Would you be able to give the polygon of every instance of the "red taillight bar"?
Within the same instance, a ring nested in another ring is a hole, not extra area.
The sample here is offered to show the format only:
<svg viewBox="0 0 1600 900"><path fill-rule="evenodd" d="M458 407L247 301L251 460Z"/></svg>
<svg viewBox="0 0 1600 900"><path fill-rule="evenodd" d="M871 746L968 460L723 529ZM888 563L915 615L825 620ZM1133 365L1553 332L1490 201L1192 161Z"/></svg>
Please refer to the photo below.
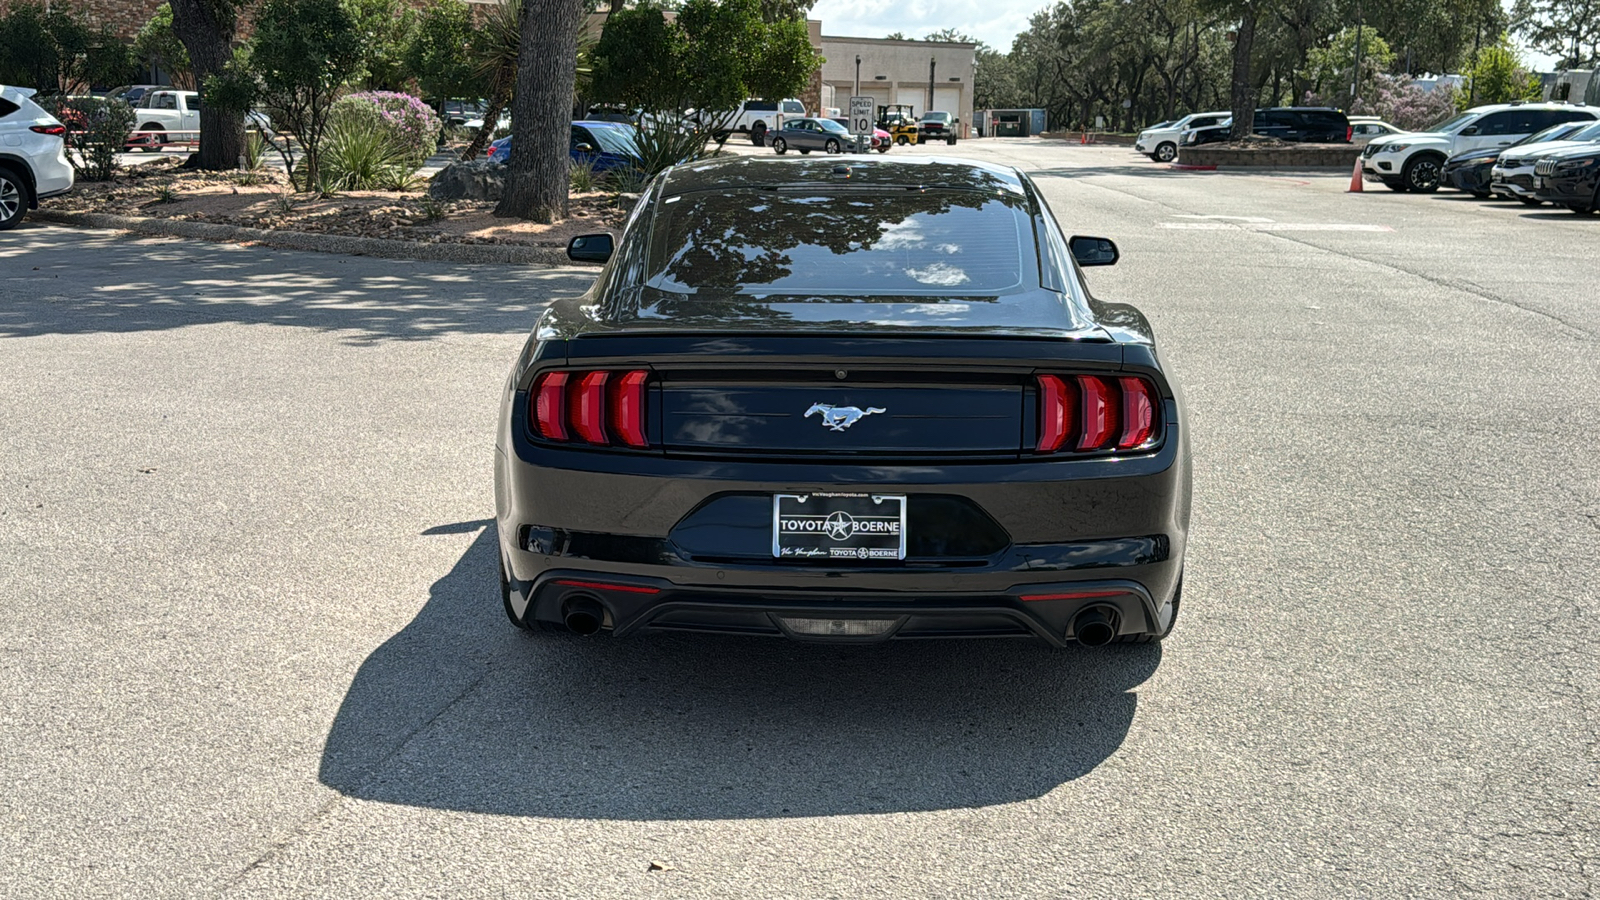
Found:
<svg viewBox="0 0 1600 900"><path fill-rule="evenodd" d="M1035 453L1118 451L1137 450L1150 443L1158 428L1159 396L1153 382L1140 376L1063 376L1041 374L1036 376L1039 392L1039 428Z"/></svg>
<svg viewBox="0 0 1600 900"><path fill-rule="evenodd" d="M615 592L646 594L654 594L661 593L660 589L649 587L584 581L576 580L560 579L552 582L557 585Z"/></svg>
<svg viewBox="0 0 1600 900"><path fill-rule="evenodd" d="M1122 395L1122 433L1117 443L1118 449L1130 449L1144 444L1154 429L1153 403L1148 382L1136 377L1120 377L1119 381Z"/></svg>
<svg viewBox="0 0 1600 900"><path fill-rule="evenodd" d="M68 129L63 125L58 124L56 125L38 125L30 126L30 131L41 134L61 137L65 138Z"/></svg>
<svg viewBox="0 0 1600 900"><path fill-rule="evenodd" d="M1021 595L1019 599L1026 602L1098 598L1125 595L1128 591L1116 590L1100 590L1045 594Z"/></svg>
<svg viewBox="0 0 1600 900"><path fill-rule="evenodd" d="M1076 380L1082 395L1082 406L1080 436L1075 449L1082 451L1102 449L1111 438L1116 427L1117 413L1111 390L1103 379L1093 376L1078 376Z"/></svg>
<svg viewBox="0 0 1600 900"><path fill-rule="evenodd" d="M610 424L623 443L631 447L642 448L649 446L645 435L643 414L644 404L644 385L649 374L643 371L630 371L617 380L610 406Z"/></svg>
<svg viewBox="0 0 1600 900"><path fill-rule="evenodd" d="M609 373L602 371L586 373L578 383L573 415L573 425L579 436L585 441L593 444L604 445L609 443L605 427L605 387Z"/></svg>
<svg viewBox="0 0 1600 900"><path fill-rule="evenodd" d="M578 441L599 446L618 444L646 450L649 446L645 421L646 385L650 374L644 370L624 371L590 370L545 372L536 379L529 393L530 428L539 436L552 441Z"/></svg>
<svg viewBox="0 0 1600 900"><path fill-rule="evenodd" d="M1062 445L1073 417L1072 401L1063 379L1052 375L1039 375L1038 380L1040 387L1040 412L1041 420L1040 435L1035 452L1050 453L1057 451Z"/></svg>
<svg viewBox="0 0 1600 900"><path fill-rule="evenodd" d="M559 441L567 440L565 393L569 375L565 372L552 372L541 375L534 388L535 402L535 412L534 423L539 433L546 438Z"/></svg>

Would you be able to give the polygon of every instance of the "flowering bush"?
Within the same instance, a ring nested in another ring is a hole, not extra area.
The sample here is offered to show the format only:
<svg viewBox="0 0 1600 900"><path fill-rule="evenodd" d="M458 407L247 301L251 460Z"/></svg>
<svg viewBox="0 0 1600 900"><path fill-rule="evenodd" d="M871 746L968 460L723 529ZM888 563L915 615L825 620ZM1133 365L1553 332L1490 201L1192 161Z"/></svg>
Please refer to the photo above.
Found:
<svg viewBox="0 0 1600 900"><path fill-rule="evenodd" d="M435 151L442 124L436 113L417 97L404 93L381 91L352 93L333 104L330 116L330 127L357 129L368 125L383 129L413 168L422 164Z"/></svg>
<svg viewBox="0 0 1600 900"><path fill-rule="evenodd" d="M1363 84L1362 94L1348 109L1348 114L1376 116L1401 129L1419 131L1439 123L1457 113L1457 89L1444 85L1429 90L1422 87L1408 77L1378 74ZM1305 105L1342 106L1338 100L1326 100L1308 92L1304 100Z"/></svg>

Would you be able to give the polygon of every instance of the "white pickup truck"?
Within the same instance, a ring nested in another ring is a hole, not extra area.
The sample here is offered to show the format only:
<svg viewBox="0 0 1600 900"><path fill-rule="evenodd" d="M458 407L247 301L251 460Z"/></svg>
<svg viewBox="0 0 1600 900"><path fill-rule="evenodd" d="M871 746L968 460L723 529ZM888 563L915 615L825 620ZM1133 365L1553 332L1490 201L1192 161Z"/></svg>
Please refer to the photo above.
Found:
<svg viewBox="0 0 1600 900"><path fill-rule="evenodd" d="M127 145L128 149L159 151L165 144L197 141L199 136L201 102L198 92L182 90L155 90L145 92L134 109L135 127ZM259 112L251 111L247 116L247 125L271 134L270 120Z"/></svg>
<svg viewBox="0 0 1600 900"><path fill-rule="evenodd" d="M806 110L803 102L792 98L779 101L749 100L730 113L704 113L707 117L707 124L715 123L720 136L734 133L747 134L755 146L765 146L767 132L781 129L786 118L806 116Z"/></svg>

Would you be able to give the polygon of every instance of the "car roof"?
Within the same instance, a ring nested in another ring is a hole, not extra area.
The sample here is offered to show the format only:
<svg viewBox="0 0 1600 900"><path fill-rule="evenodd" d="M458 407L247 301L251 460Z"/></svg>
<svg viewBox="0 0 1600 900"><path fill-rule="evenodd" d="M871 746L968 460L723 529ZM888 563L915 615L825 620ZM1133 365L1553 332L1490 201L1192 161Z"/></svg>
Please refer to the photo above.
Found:
<svg viewBox="0 0 1600 900"><path fill-rule="evenodd" d="M631 130L633 126L630 122L620 122L605 120L578 120L572 122L571 125L598 128L626 129Z"/></svg>
<svg viewBox="0 0 1600 900"><path fill-rule="evenodd" d="M810 183L869 187L916 186L962 190L1024 192L1021 174L1014 168L967 159L944 157L850 158L848 162L827 158L820 159L765 156L732 156L681 164L667 171L662 189L663 196L708 190L752 188Z"/></svg>

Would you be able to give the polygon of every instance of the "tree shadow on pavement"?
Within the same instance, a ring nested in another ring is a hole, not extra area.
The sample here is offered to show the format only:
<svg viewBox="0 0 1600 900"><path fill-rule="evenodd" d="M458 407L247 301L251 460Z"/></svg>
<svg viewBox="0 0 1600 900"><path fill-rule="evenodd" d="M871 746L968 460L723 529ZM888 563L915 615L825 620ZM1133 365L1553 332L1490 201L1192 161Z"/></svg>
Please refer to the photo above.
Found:
<svg viewBox="0 0 1600 900"><path fill-rule="evenodd" d="M405 261L134 236L119 233L24 223L0 240L0 337L151 331L225 322L282 325L338 332L357 343L391 340L426 340L453 333L520 333L528 331L546 304L557 296L580 294L590 286L598 269Z"/></svg>
<svg viewBox="0 0 1600 900"><path fill-rule="evenodd" d="M388 803L516 816L648 820L782 817L967 808L1033 799L1093 770L1122 744L1136 712L1134 688L1154 672L1162 656L1158 644L1060 651L1025 641L917 642L861 647L795 644L769 639L660 634L618 640L519 632L504 619L496 585L496 538L492 521L432 528L428 534L484 529L453 569L437 581L419 615L363 662L331 727L321 762L320 781L349 796Z"/></svg>

